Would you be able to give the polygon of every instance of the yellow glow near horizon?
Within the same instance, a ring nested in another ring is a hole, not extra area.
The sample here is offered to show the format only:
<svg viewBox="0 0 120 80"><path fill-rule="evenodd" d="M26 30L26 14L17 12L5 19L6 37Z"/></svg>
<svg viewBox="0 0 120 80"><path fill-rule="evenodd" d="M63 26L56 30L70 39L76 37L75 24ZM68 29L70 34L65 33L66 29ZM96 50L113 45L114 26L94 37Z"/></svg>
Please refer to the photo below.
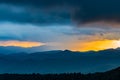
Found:
<svg viewBox="0 0 120 80"><path fill-rule="evenodd" d="M36 42L24 41L0 41L0 46L4 46L5 47L10 46L21 47L25 48L36 47L44 45L45 44L40 42Z"/></svg>
<svg viewBox="0 0 120 80"><path fill-rule="evenodd" d="M76 45L78 46L76 48L72 48L71 50L76 51L84 51L82 52L87 51L91 51L89 50L97 51L107 49L113 48L114 49L120 47L120 40L104 40L100 41L96 41L86 42L80 43L80 45Z"/></svg>

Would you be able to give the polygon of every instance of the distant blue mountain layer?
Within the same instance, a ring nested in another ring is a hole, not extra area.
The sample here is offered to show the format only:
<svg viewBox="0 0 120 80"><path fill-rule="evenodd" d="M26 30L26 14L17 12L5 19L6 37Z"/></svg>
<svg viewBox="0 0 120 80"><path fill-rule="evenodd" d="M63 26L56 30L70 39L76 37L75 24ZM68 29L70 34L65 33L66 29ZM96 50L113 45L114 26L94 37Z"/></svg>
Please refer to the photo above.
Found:
<svg viewBox="0 0 120 80"><path fill-rule="evenodd" d="M0 73L43 73L41 74L50 73L55 73L78 72L86 73L95 72L101 72L109 70L116 67L120 66L120 49L107 49L109 50L104 50L96 52L95 51L81 52L74 52L67 50L62 51L62 50L51 51L39 52L29 54L25 53L9 54L0 54Z"/></svg>

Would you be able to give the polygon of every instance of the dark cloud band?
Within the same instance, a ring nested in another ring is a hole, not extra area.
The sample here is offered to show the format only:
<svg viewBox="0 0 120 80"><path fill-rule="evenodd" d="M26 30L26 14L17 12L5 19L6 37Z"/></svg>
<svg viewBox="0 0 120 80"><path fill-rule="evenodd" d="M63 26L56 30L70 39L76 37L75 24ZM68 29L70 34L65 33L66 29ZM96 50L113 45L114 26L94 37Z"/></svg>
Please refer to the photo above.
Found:
<svg viewBox="0 0 120 80"><path fill-rule="evenodd" d="M17 12L17 13L12 11L8 9L6 10L0 9L1 14L0 15L1 19L0 20L3 21L9 21L23 23L41 24L69 24L73 22L82 23L86 23L100 21L118 22L120 22L120 4L119 6L120 1L118 0L0 0L0 3L3 4L12 6L17 7L19 7L23 9L23 12Z"/></svg>

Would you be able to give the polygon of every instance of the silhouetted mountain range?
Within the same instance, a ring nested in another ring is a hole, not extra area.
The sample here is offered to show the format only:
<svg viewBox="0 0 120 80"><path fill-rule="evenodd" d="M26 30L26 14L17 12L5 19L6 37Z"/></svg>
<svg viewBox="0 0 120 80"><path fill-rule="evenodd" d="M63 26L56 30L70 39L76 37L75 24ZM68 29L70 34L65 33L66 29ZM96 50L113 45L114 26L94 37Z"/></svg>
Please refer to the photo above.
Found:
<svg viewBox="0 0 120 80"><path fill-rule="evenodd" d="M1 74L0 76L0 80L120 80L120 67L109 71L103 72L99 73L101 72L97 73L94 73L90 74L92 73L87 74L75 73L71 73L57 74L38 74L40 73L34 74L36 73L30 74Z"/></svg>
<svg viewBox="0 0 120 80"><path fill-rule="evenodd" d="M59 50L52 51L38 52L29 54L27 53L23 53L5 54L0 54L0 73L40 73L44 74L49 73L58 73L75 72L80 72L84 73L95 72L101 72L109 70L116 67L120 66L120 50L119 48L117 49L111 49L99 51L95 51L81 52L75 52L68 50L63 50L65 51Z"/></svg>

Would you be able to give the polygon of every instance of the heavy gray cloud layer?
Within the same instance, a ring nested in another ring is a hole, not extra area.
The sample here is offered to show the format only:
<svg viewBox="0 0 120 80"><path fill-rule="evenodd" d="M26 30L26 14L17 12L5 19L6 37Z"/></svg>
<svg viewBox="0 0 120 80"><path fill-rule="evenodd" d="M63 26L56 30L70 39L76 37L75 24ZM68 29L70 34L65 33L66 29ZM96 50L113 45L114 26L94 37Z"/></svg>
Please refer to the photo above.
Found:
<svg viewBox="0 0 120 80"><path fill-rule="evenodd" d="M120 5L119 6L120 1L118 0L0 0L0 4L3 6L0 6L0 20L3 21L9 21L21 23L41 24L63 24L80 23L84 23L100 21L115 22L119 22L120 20L120 9L119 11Z"/></svg>

